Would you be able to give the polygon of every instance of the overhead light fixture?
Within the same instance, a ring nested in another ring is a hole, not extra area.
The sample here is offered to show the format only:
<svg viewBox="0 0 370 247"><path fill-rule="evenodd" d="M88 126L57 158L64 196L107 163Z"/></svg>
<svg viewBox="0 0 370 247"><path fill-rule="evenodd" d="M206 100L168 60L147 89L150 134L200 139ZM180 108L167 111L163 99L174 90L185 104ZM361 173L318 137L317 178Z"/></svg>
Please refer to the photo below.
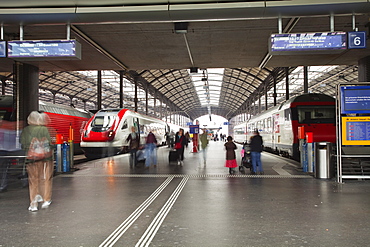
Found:
<svg viewBox="0 0 370 247"><path fill-rule="evenodd" d="M198 73L198 68L196 67L191 67L190 69L190 73Z"/></svg>
<svg viewBox="0 0 370 247"><path fill-rule="evenodd" d="M175 22L174 25L174 29L175 33L180 34L186 34L188 30L188 22Z"/></svg>

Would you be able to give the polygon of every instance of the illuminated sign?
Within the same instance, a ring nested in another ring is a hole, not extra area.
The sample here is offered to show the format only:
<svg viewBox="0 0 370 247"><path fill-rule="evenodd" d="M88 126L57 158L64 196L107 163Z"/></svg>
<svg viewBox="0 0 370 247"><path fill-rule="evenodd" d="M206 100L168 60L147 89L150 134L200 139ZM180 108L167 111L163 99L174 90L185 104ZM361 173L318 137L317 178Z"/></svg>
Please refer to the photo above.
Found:
<svg viewBox="0 0 370 247"><path fill-rule="evenodd" d="M348 32L348 49L362 49L366 48L366 32L362 31L363 32Z"/></svg>
<svg viewBox="0 0 370 247"><path fill-rule="evenodd" d="M279 55L300 54L309 52L313 52L315 54L320 53L324 53L341 52L347 48L347 36L345 32L327 32L325 33L307 33L285 34L272 34L270 38L270 42L269 49L271 55Z"/></svg>
<svg viewBox="0 0 370 247"><path fill-rule="evenodd" d="M370 117L342 117L342 144L345 145L370 145Z"/></svg>
<svg viewBox="0 0 370 247"><path fill-rule="evenodd" d="M189 129L190 134L199 134L199 125L191 125L190 124Z"/></svg>
<svg viewBox="0 0 370 247"><path fill-rule="evenodd" d="M0 41L0 57L6 57L6 41Z"/></svg>
<svg viewBox="0 0 370 247"><path fill-rule="evenodd" d="M49 60L62 60L77 59L81 59L81 45L75 40L42 40L38 41L31 40L27 41L8 41L8 57L13 58L19 60L36 61Z"/></svg>
<svg viewBox="0 0 370 247"><path fill-rule="evenodd" d="M340 88L341 92L341 113L343 114L358 113L370 113L370 86L343 86Z"/></svg>

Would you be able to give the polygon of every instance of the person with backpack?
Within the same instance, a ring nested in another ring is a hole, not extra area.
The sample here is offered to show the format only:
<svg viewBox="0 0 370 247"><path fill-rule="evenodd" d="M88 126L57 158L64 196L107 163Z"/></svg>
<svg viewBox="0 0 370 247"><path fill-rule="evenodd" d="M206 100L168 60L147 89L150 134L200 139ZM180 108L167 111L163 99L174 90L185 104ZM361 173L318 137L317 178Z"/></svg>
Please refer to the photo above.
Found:
<svg viewBox="0 0 370 247"><path fill-rule="evenodd" d="M44 113L41 113L36 111L32 111L27 119L29 125L23 129L21 136L21 144L23 149L25 149L27 157L26 159L26 163L28 175L30 203L28 210L33 212L38 210L38 203L43 201L42 208L48 208L52 201L51 199L52 193L52 180L54 168L51 139L48 128L46 126L49 120L48 116Z"/></svg>

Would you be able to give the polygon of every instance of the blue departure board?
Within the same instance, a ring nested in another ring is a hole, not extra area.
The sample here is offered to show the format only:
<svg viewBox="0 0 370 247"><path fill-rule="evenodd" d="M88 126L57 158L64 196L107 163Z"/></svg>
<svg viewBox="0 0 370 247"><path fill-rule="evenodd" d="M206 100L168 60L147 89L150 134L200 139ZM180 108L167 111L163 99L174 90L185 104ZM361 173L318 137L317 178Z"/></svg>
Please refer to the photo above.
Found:
<svg viewBox="0 0 370 247"><path fill-rule="evenodd" d="M324 51L329 53L332 52L340 52L343 50L347 49L347 36L345 32L327 32L323 33L306 33L284 34L272 34L270 38L270 44L269 46L271 55L297 54L301 54L302 51L306 53L310 51L315 52Z"/></svg>
<svg viewBox="0 0 370 247"><path fill-rule="evenodd" d="M8 57L11 58L29 60L38 60L59 59L63 60L66 59L81 59L81 47L79 43L75 40L42 40L38 41L32 40L26 41L8 41Z"/></svg>
<svg viewBox="0 0 370 247"><path fill-rule="evenodd" d="M190 124L189 129L190 134L199 134L199 125L191 125Z"/></svg>
<svg viewBox="0 0 370 247"><path fill-rule="evenodd" d="M0 57L6 57L6 41L0 41Z"/></svg>
<svg viewBox="0 0 370 247"><path fill-rule="evenodd" d="M341 94L341 113L343 114L358 113L370 113L370 86L343 86L340 88Z"/></svg>

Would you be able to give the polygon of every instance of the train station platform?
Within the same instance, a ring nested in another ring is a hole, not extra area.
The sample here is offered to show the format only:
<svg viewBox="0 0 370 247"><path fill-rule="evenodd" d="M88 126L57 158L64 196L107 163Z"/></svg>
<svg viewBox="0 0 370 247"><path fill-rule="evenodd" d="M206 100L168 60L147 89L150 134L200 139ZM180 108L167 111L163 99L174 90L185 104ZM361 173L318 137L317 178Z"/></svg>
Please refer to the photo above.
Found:
<svg viewBox="0 0 370 247"><path fill-rule="evenodd" d="M266 175L230 174L225 166L225 153L222 142L210 142L206 168L200 160L201 154L191 152L191 145L185 152L184 166L168 163L168 148L162 147L158 149L158 166L145 169L143 164L130 170L127 154L91 161L77 165L79 169L71 173L60 174L54 177L52 203L49 208L31 212L27 210L29 205L28 190L15 183L10 185L7 192L0 194L1 222L1 235L0 246L367 246L370 240L370 181L351 180L339 185L333 180L320 180L302 172L297 162L263 152L262 159ZM240 163L240 144L236 153Z"/></svg>

